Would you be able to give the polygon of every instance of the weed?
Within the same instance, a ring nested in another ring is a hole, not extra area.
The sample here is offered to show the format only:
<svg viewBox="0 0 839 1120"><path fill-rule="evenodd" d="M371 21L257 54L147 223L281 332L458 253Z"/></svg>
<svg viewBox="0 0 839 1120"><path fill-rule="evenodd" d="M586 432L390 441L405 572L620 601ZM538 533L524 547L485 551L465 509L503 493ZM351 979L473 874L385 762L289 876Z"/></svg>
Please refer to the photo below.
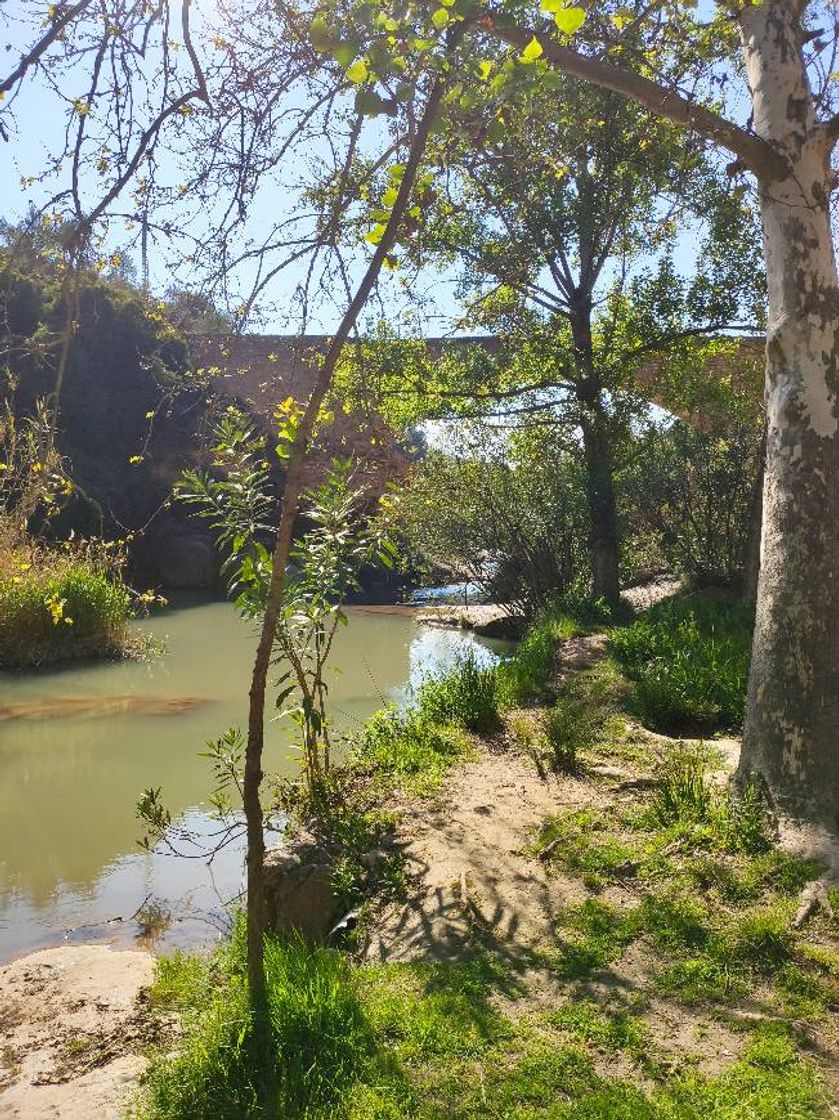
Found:
<svg viewBox="0 0 839 1120"><path fill-rule="evenodd" d="M498 706L496 670L492 668L481 668L474 653L470 650L459 658L453 670L444 677L427 679L419 688L416 700L419 717L424 723L451 724L479 734L494 731L500 724Z"/></svg>
<svg viewBox="0 0 839 1120"><path fill-rule="evenodd" d="M656 826L665 827L678 823L695 823L708 821L713 797L705 779L705 759L703 748L693 750L682 749L674 753L665 766L655 795L650 806L650 816Z"/></svg>
<svg viewBox="0 0 839 1120"><path fill-rule="evenodd" d="M725 843L729 850L754 855L765 853L771 849L776 829L770 813L765 784L758 778L752 777L739 789L732 785L720 822Z"/></svg>
<svg viewBox="0 0 839 1120"><path fill-rule="evenodd" d="M130 613L130 593L119 578L85 561L58 555L54 558L39 554L38 566L25 560L17 574L0 578L0 667L19 668L67 658L110 656L119 651L125 642L126 623Z"/></svg>
<svg viewBox="0 0 839 1120"><path fill-rule="evenodd" d="M637 858L636 849L615 836L613 830L614 822L595 810L586 809L573 812L560 817L550 817L543 823L535 843L536 850L540 851L556 840L550 858L570 870L586 874L609 875L626 862Z"/></svg>
<svg viewBox="0 0 839 1120"><path fill-rule="evenodd" d="M589 1000L581 1000L560 1009L549 1016L549 1021L555 1026L581 1040L594 1043L597 1047L608 1051L626 1049L639 1052L645 1044L647 1033L643 1020L624 1009L608 1014L600 1010L596 1004Z"/></svg>

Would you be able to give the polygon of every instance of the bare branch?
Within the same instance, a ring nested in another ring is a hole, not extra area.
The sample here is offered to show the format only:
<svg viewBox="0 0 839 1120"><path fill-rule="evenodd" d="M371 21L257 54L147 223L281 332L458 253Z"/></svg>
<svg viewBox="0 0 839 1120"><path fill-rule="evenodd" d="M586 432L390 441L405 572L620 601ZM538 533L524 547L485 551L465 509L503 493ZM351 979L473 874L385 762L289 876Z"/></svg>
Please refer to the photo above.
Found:
<svg viewBox="0 0 839 1120"><path fill-rule="evenodd" d="M0 95L10 91L19 80L23 78L30 67L37 62L70 23L87 8L91 6L92 0L80 0L57 17L48 30L29 52L22 57L18 65L10 75L0 83Z"/></svg>

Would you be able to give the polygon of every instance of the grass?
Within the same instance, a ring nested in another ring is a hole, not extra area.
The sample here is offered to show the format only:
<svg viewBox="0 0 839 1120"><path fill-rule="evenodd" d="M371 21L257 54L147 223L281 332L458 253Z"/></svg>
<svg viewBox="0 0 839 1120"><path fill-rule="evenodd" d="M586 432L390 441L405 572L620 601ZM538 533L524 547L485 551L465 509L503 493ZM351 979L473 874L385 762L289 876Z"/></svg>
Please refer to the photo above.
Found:
<svg viewBox="0 0 839 1120"><path fill-rule="evenodd" d="M505 708L520 707L551 698L550 680L556 657L556 646L560 642L584 633L585 627L580 621L569 614L561 604L556 604L544 612L534 623L518 646L513 656L498 666L496 672L500 707Z"/></svg>
<svg viewBox="0 0 839 1120"><path fill-rule="evenodd" d="M425 724L449 724L477 733L487 733L497 729L500 724L498 697L498 679L494 668L480 666L473 651L467 650L449 673L442 677L428 679L420 686L416 698L419 719Z"/></svg>
<svg viewBox="0 0 839 1120"><path fill-rule="evenodd" d="M250 1120L269 1115L277 1120L448 1120L502 1120L706 1120L746 1120L750 1118L813 1120L824 1115L824 1098L814 1068L798 1054L789 1033L780 1025L764 1025L753 1031L740 1056L713 1078L690 1069L650 1064L650 1036L643 1019L643 1000L633 1009L617 1006L604 1009L585 998L554 1010L510 1018L497 1007L498 991L515 1000L516 979L485 953L452 963L351 966L333 953L270 943L268 959L276 1097L270 1114L256 1112L254 1087L248 1074L249 1020L243 1001L241 966L235 947L198 966L181 957L160 961L150 1000L157 1011L180 1009L186 1026L177 1054L154 1059L134 1115L145 1120ZM644 1089L635 1078L610 1072L617 1052L650 1070L654 1082Z"/></svg>
<svg viewBox="0 0 839 1120"><path fill-rule="evenodd" d="M39 549L36 553L27 552L5 557L0 565L0 668L23 668L66 659L113 656L123 649L126 638L126 624L130 615L131 595L119 576L80 556Z"/></svg>
<svg viewBox="0 0 839 1120"><path fill-rule="evenodd" d="M646 726L665 731L710 731L721 728L738 729L742 724L750 659L753 618L749 609L738 603L684 596L658 603L641 619L625 629L611 631L610 649L621 669L634 683L634 701L637 714Z"/></svg>
<svg viewBox="0 0 839 1120"><path fill-rule="evenodd" d="M275 1086L269 1115L279 1120L324 1120L341 1114L343 1102L358 1082L374 1086L385 1070L376 1040L359 1000L349 965L337 952L323 949L311 951L301 943L267 940L265 962L269 996L271 1076ZM244 965L244 930L240 923L231 944L207 962L178 956L161 965L150 996L153 1005L164 1010L176 1007L183 1014L184 1034L175 1056L159 1056L151 1066L137 1116L166 1120L234 1120L262 1116L254 1074L257 1042L248 1005Z"/></svg>
<svg viewBox="0 0 839 1120"><path fill-rule="evenodd" d="M438 790L451 766L470 751L471 745L462 728L454 724L441 725L424 718L423 711L410 710L404 713L393 705L376 713L367 723L351 755L351 763L364 768L372 767L380 778L385 778L404 795L411 796L426 796Z"/></svg>
<svg viewBox="0 0 839 1120"><path fill-rule="evenodd" d="M271 941L266 946L275 1098L269 1113L259 1113L253 1081L254 1042L244 977L242 931L210 961L179 957L161 961L151 996L155 1012L177 1011L185 1028L175 1051L155 1057L135 1114L143 1120L287 1120L681 1120L816 1120L827 1112L817 1070L779 1016L818 1022L839 1007L839 955L822 916L804 932L791 928L798 893L822 868L777 851L761 789L750 784L734 796L709 780L714 751L698 746L674 750L664 762L639 740L632 761L655 776L652 788L638 787L621 803L576 809L547 819L533 843L534 850L553 844L548 866L559 865L586 888L585 897L557 915L555 941L516 955L514 942L497 954L478 929L469 951L443 963L360 964L329 950ZM393 822L392 799L437 794L451 766L474 749L468 729L497 727L509 680L526 681L548 691L553 665L536 642L524 656L521 677L507 665L491 675L471 663L429 686L412 709L379 712L354 748L345 772L324 793L325 813L345 855L338 864L346 898L361 898L368 886L358 865L361 852L381 844ZM588 751L609 755L608 722L619 697L595 671L559 689L547 711L518 712L511 722L523 744L537 745L551 765L579 769ZM699 1025L735 1015L747 997L767 1021L736 1021L735 1050L713 1077L695 1066L705 1054L700 1036L687 1054L662 1034L658 1006ZM544 973L538 1000L531 1000L534 971ZM401 864L385 872L397 894ZM544 622L564 635L576 622Z"/></svg>

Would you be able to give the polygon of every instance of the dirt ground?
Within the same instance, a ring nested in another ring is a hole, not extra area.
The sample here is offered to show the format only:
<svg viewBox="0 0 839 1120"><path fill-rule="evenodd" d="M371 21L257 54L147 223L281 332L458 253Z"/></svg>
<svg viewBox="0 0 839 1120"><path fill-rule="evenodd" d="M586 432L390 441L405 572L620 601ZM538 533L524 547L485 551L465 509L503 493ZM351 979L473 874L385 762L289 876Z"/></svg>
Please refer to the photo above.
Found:
<svg viewBox="0 0 839 1120"><path fill-rule="evenodd" d="M140 951L116 951L104 945L74 945L45 950L24 957L0 969L0 1119L5 1120L114 1120L124 1116L125 1104L145 1064L138 1052L146 1040L147 1022L137 1001L143 987L150 983L154 966L153 956Z"/></svg>

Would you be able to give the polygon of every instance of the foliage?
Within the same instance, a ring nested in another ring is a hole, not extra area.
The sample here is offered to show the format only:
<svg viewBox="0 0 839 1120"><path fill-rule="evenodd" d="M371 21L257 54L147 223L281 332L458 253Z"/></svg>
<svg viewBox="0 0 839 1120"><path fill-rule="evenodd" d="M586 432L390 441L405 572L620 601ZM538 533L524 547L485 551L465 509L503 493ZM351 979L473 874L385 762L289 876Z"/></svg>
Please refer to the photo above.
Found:
<svg viewBox="0 0 839 1120"><path fill-rule="evenodd" d="M453 724L466 730L484 734L495 730L500 724L497 690L497 681L495 669L481 667L473 651L468 649L458 659L453 669L443 677L431 677L423 682L417 692L416 703L423 721L438 724Z"/></svg>
<svg viewBox="0 0 839 1120"><path fill-rule="evenodd" d="M277 682L276 708L298 726L306 780L312 783L331 766L326 671L338 626L348 623L342 605L349 593L358 589L358 572L374 561L392 566L394 553L384 517L370 517L370 500L362 489L353 489L352 462L335 459L325 479L302 496L307 526L295 539L290 552L292 571L287 580L274 638L275 660L282 666ZM216 426L212 472L186 471L178 488L178 497L211 524L229 577L229 589L243 615L252 619L263 616L272 574L272 560L266 545L274 503L266 442L242 412L231 405ZM290 398L278 411L279 441L274 451L282 464L294 440L301 410Z"/></svg>
<svg viewBox="0 0 839 1120"><path fill-rule="evenodd" d="M400 492L399 516L409 549L433 568L449 569L477 583L488 600L504 604L510 611L529 618L578 579L584 556L585 515L579 468L571 451L554 442L544 440L537 444L520 440L505 448L483 437L447 452L432 452L414 468L408 488Z"/></svg>
<svg viewBox="0 0 839 1120"><path fill-rule="evenodd" d="M762 419L753 401L749 410L733 402L723 417L717 417L711 427L698 427L696 418L691 422L677 420L665 429L652 428L639 443L634 464L622 481L627 520L634 536L651 535L659 555L658 562L670 570L684 574L699 584L717 584L740 587L750 545L756 484L759 480Z"/></svg>
<svg viewBox="0 0 839 1120"><path fill-rule="evenodd" d="M101 549L78 547L61 550L40 547L5 555L0 576L0 665L4 668L22 668L70 658L115 656L123 651L127 638L126 626L134 598L124 583L112 557L103 557Z"/></svg>
<svg viewBox="0 0 839 1120"><path fill-rule="evenodd" d="M750 659L753 616L747 607L727 600L687 596L658 604L642 619L625 629L612 631L610 648L619 665L635 683L635 702L640 718L651 727L666 730L736 728L742 725Z"/></svg>
<svg viewBox="0 0 839 1120"><path fill-rule="evenodd" d="M549 698L554 692L553 672L555 665L557 643L580 634L583 628L574 618L566 614L561 603L554 603L544 610L533 623L511 657L502 662L496 669L501 707L510 708L525 705Z"/></svg>
<svg viewBox="0 0 839 1120"><path fill-rule="evenodd" d="M650 807L651 818L657 826L666 827L677 822L703 822L708 820L712 802L712 793L706 781L706 754L701 750L683 749L669 757L660 776L657 790Z"/></svg>
<svg viewBox="0 0 839 1120"><path fill-rule="evenodd" d="M541 775L547 770L574 774L583 768L583 754L595 745L602 735L613 710L612 684L601 672L578 673L561 684L551 706L543 710L533 732L525 736L524 749L531 755Z"/></svg>
<svg viewBox="0 0 839 1120"><path fill-rule="evenodd" d="M426 794L437 790L450 766L470 750L469 740L457 726L436 724L428 719L424 710L409 709L404 711L392 705L377 712L366 724L350 756L350 765L373 769L377 777L383 777L398 786L399 791L409 795Z"/></svg>
<svg viewBox="0 0 839 1120"><path fill-rule="evenodd" d="M113 656L122 651L127 638L126 625L134 598L122 579L122 549L96 541L68 541L62 546L48 546L31 535L36 521L42 529L73 491L64 460L55 447L52 418L42 401L37 401L33 416L18 418L7 399L0 412L0 667L21 668L69 658Z"/></svg>

